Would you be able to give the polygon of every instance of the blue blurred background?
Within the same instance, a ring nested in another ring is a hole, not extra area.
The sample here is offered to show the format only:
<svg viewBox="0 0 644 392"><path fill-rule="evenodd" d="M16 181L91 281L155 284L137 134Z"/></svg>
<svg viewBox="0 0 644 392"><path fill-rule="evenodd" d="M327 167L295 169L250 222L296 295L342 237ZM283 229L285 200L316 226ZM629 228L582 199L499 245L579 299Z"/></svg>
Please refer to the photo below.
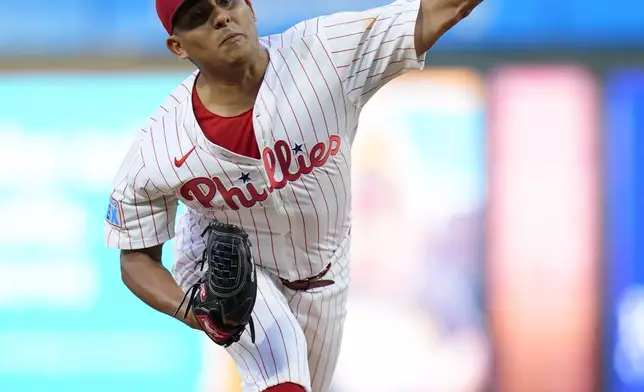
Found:
<svg viewBox="0 0 644 392"><path fill-rule="evenodd" d="M486 0L472 15L449 33L429 52L426 71L411 73L387 85L365 108L354 150L354 213L353 282L342 354L333 386L335 392L389 391L414 392L644 392L644 22L644 1L628 0L612 3L596 0ZM201 336L142 304L121 284L117 253L103 247L102 224L112 178L136 130L192 68L170 57L152 0L3 0L0 4L0 191L0 385L0 392L173 391L239 391L239 378L229 357ZM302 20L324 14L384 5L388 0L254 1L261 35L279 32ZM172 265L170 242L165 248L165 265Z"/></svg>

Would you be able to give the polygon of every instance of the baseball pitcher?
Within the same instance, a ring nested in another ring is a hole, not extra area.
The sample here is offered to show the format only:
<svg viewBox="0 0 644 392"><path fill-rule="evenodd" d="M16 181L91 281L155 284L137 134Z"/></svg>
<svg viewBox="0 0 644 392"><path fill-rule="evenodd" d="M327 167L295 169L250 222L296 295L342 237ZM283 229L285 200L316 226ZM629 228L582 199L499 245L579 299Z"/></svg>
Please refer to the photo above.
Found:
<svg viewBox="0 0 644 392"><path fill-rule="evenodd" d="M232 356L243 379L244 392L327 392L340 351L349 279L349 251L351 235L351 149L362 108L383 85L406 72L423 68L425 52L448 30L470 13L482 0L397 0L389 5L360 12L344 12L306 20L277 35L258 38L255 14L251 0L156 0L157 13L168 34L166 48L178 58L191 61L197 69L178 86L137 135L115 178L104 225L106 246L121 249L122 281L135 295L151 307L203 332ZM161 263L162 244L175 239L175 258L171 273ZM185 212L176 220L178 202L185 204Z"/></svg>

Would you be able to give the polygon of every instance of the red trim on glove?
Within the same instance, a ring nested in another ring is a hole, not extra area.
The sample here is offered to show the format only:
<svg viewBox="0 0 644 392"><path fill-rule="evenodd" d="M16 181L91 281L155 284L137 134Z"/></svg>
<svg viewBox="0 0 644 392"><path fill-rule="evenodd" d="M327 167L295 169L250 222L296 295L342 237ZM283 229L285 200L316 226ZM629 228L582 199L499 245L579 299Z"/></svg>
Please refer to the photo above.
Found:
<svg viewBox="0 0 644 392"><path fill-rule="evenodd" d="M226 342L233 334L222 331L215 326L207 315L197 315L196 318L202 329L210 338L216 342L220 343Z"/></svg>

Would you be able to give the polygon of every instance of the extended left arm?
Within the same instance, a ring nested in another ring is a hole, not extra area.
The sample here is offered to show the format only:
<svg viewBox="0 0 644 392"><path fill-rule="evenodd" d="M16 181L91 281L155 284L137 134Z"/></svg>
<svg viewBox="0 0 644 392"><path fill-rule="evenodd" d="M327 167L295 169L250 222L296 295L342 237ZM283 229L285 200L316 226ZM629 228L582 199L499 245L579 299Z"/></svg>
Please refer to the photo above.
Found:
<svg viewBox="0 0 644 392"><path fill-rule="evenodd" d="M415 28L415 44L417 55L421 56L431 48L438 40L442 35L453 27L460 21L469 15L474 8L484 0L421 0L421 5Z"/></svg>

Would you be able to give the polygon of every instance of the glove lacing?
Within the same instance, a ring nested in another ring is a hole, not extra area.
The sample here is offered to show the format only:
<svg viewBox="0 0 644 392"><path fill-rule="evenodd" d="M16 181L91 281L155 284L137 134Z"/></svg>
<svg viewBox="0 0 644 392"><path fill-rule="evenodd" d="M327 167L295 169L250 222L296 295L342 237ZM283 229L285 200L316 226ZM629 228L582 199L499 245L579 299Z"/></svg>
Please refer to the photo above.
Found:
<svg viewBox="0 0 644 392"><path fill-rule="evenodd" d="M189 298L184 314L183 319L186 319L194 303L200 285L206 281L204 273L199 280L187 289L178 307L174 312L173 316L175 319L177 315L187 298ZM199 265L201 273L208 258L208 247L207 245L202 254L201 260L198 260L194 267L195 270ZM255 330L252 315L249 319L249 324L251 339L254 344L255 342ZM208 225L201 235L202 238L212 230L212 226Z"/></svg>

